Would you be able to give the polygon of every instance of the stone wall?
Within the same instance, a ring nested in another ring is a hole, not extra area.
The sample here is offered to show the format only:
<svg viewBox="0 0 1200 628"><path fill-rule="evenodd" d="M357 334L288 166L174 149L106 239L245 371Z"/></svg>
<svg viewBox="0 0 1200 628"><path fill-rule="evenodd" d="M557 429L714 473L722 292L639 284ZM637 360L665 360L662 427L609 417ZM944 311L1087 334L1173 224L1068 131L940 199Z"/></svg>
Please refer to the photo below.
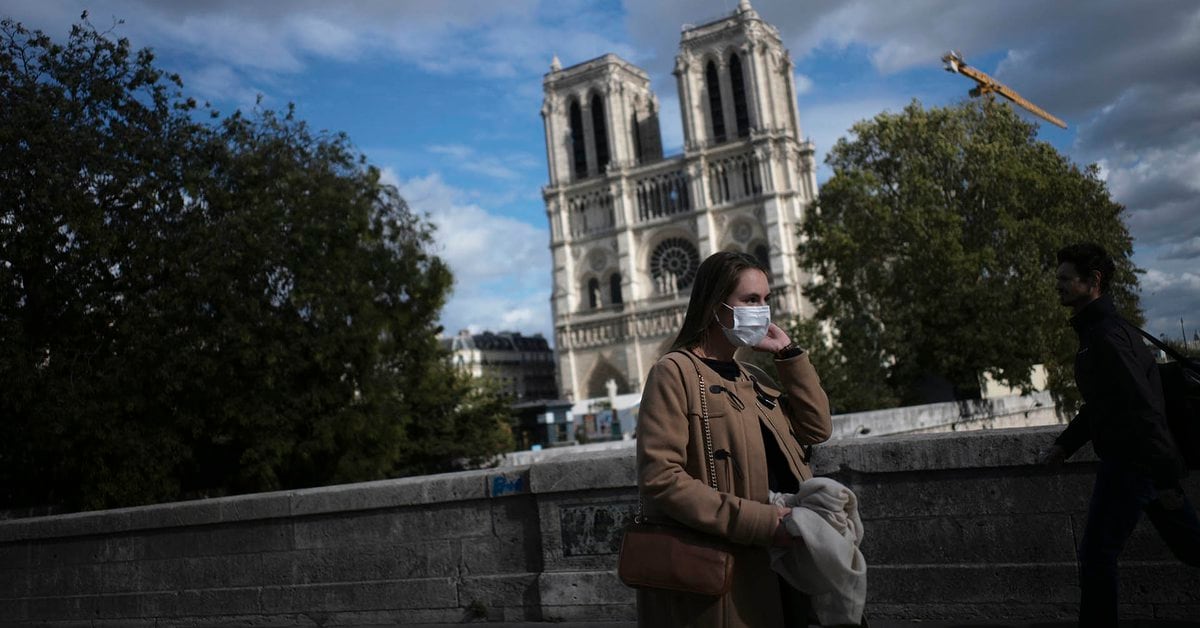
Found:
<svg viewBox="0 0 1200 628"><path fill-rule="evenodd" d="M902 434L916 434L984 429L1033 427L1060 424L1055 404L1049 392L1039 392L1028 395L1012 395L976 400L944 402L853 413L836 414L833 418L833 439Z"/></svg>
<svg viewBox="0 0 1200 628"><path fill-rule="evenodd" d="M632 450L618 450L543 461L520 467L0 522L0 624L7 626L311 626L349 626L489 620L632 619L634 596L612 574L622 525L636 510ZM860 497L867 534L863 549L869 563L869 607L873 616L913 619L1065 619L1073 616L1077 594L1073 545L1080 532L1094 463L1086 460L1052 471L1033 465L1037 452L1051 440L1058 427L843 440L816 448L816 469L853 487ZM1200 618L1200 571L1175 563L1149 526L1142 524L1123 555L1123 600L1128 617ZM1187 484L1193 501L1200 500L1200 481Z"/></svg>

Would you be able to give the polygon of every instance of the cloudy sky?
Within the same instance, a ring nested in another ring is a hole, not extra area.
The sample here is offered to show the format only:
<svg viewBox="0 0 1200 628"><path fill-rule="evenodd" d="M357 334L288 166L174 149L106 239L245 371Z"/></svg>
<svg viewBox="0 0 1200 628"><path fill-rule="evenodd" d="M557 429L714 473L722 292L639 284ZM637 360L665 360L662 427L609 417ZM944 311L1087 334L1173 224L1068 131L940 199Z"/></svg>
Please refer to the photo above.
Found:
<svg viewBox="0 0 1200 628"><path fill-rule="evenodd" d="M284 0L6 0L0 13L63 40L83 9L102 30L119 18L115 32L157 52L159 65L183 75L186 92L227 112L252 107L257 94L273 109L294 101L299 115L318 128L346 131L357 146L399 186L409 203L437 224L440 252L456 272L456 286L442 321L447 330L511 329L551 336L548 231L540 189L547 180L541 119L541 80L554 53L568 66L612 51L648 71L662 106L663 137L668 154L680 151L681 131L672 69L681 24L705 22L733 11L737 0L546 0L341 1ZM802 131L815 141L820 157L854 122L887 110L897 111L915 97L928 106L950 104L964 98L971 81L940 71L940 55L950 48L1068 123L1068 131L1045 125L1039 134L1080 164L1099 163L1116 200L1126 205L1142 276L1142 298L1152 331L1178 337L1182 317L1189 336L1200 327L1200 68L1200 4L1191 0L1150 2L1009 0L1005 2L817 0L754 0L760 15L779 28L795 62Z"/></svg>

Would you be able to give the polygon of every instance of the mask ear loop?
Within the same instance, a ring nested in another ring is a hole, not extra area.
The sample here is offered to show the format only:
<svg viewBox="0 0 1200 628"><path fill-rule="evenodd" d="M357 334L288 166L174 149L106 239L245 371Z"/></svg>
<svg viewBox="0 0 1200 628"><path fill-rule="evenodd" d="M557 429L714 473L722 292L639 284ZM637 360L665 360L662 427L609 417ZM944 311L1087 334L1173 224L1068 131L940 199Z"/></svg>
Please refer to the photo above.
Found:
<svg viewBox="0 0 1200 628"><path fill-rule="evenodd" d="M720 328L727 330L731 329L731 328L724 326L720 320L714 307L712 314L715 321ZM732 312L734 308L723 302L719 304L722 305L728 309ZM707 333L707 326L706 331Z"/></svg>

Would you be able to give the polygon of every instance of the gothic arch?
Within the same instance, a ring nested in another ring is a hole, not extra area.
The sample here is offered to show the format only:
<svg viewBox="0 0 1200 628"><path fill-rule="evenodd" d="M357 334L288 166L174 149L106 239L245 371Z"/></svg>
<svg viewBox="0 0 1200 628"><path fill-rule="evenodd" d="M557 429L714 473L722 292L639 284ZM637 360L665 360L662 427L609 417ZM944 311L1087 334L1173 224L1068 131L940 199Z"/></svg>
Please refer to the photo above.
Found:
<svg viewBox="0 0 1200 628"><path fill-rule="evenodd" d="M704 84L708 97L708 108L710 129L714 143L723 143L726 139L723 104L720 86L719 74L716 61L710 58L705 64Z"/></svg>
<svg viewBox="0 0 1200 628"><path fill-rule="evenodd" d="M603 356L599 356L586 380L586 398L602 398L608 396L607 381L611 379L615 381L617 386L617 394L625 394L630 392L628 381L625 375Z"/></svg>
<svg viewBox="0 0 1200 628"><path fill-rule="evenodd" d="M580 101L578 97L572 97L570 101L569 110L570 139L572 156L573 174L575 179L582 179L587 177L587 157L583 121Z"/></svg>
<svg viewBox="0 0 1200 628"><path fill-rule="evenodd" d="M593 136L596 158L596 171L600 174L604 173L611 159L608 137L607 121L603 96L599 92L593 91L590 100L590 113L592 120Z"/></svg>
<svg viewBox="0 0 1200 628"><path fill-rule="evenodd" d="M583 302L587 305L587 309L598 309L603 306L599 278L592 276L584 281Z"/></svg>
<svg viewBox="0 0 1200 628"><path fill-rule="evenodd" d="M736 135L740 138L748 136L750 131L750 122L745 75L741 59L737 51L732 51L728 58L728 63L733 104L735 113Z"/></svg>
<svg viewBox="0 0 1200 628"><path fill-rule="evenodd" d="M764 241L759 240L754 242L748 247L747 252L754 256L769 272L771 275L774 271L771 264L770 246Z"/></svg>
<svg viewBox="0 0 1200 628"><path fill-rule="evenodd" d="M642 163L644 151L643 143L641 135L640 124L636 110L631 115L631 119L630 126L633 138L634 160L635 165Z"/></svg>

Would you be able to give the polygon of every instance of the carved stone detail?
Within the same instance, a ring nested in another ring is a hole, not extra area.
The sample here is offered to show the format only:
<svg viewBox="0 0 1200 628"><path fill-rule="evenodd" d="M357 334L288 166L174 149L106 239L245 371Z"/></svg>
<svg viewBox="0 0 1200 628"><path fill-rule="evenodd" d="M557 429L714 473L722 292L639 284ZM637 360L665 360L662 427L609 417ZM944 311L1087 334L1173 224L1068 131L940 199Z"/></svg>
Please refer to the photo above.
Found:
<svg viewBox="0 0 1200 628"><path fill-rule="evenodd" d="M599 272L605 269L608 265L608 261L607 256L603 250L596 249L590 254L589 261L589 265L592 271Z"/></svg>

